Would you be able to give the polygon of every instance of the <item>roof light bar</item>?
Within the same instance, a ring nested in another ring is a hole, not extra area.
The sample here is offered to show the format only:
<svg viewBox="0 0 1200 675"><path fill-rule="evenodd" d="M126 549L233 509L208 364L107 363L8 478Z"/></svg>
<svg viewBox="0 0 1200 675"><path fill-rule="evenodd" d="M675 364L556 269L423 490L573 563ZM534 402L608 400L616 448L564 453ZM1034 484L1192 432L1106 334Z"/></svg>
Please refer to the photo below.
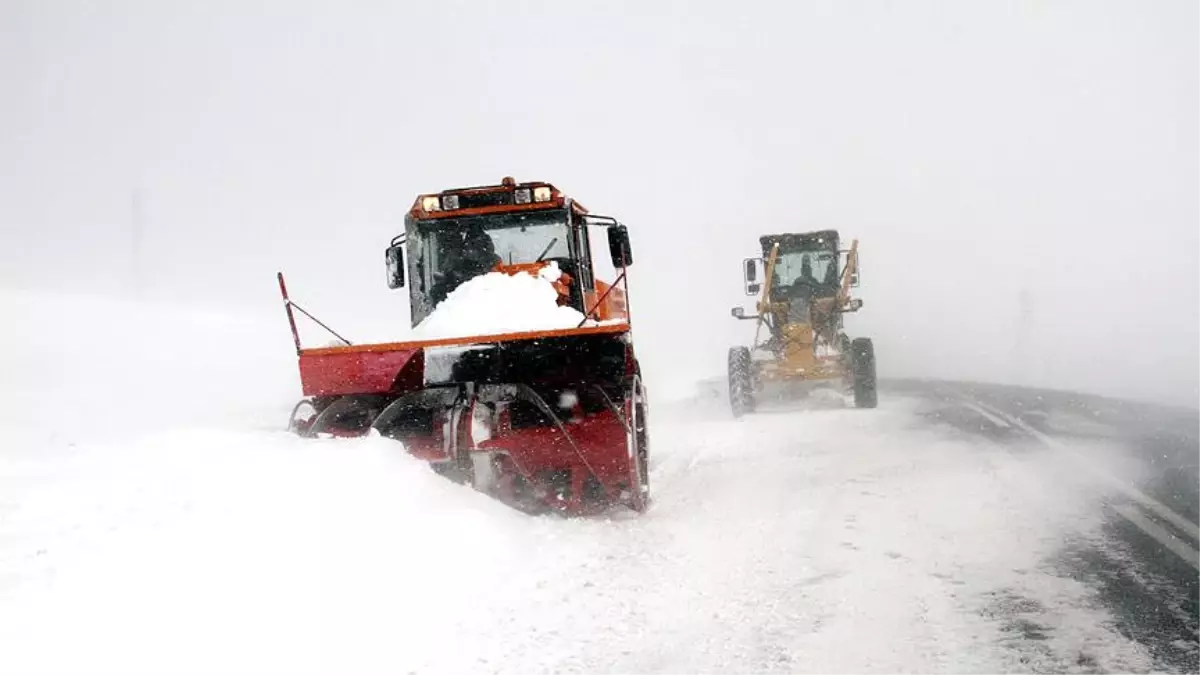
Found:
<svg viewBox="0 0 1200 675"><path fill-rule="evenodd" d="M480 188L459 188L443 191L438 194L421 196L418 201L418 208L425 213L443 213L484 208L498 208L506 205L528 207L538 204L550 204L555 202L556 197L561 200L562 196L557 194L552 185L518 184L513 179L506 177L500 186Z"/></svg>

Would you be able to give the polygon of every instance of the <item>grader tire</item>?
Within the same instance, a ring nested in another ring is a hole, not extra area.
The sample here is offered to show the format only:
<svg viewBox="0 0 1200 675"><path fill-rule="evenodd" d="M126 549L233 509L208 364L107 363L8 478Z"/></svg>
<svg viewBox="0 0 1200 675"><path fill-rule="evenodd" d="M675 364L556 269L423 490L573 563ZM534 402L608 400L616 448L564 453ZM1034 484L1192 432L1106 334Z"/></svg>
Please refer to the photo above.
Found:
<svg viewBox="0 0 1200 675"><path fill-rule="evenodd" d="M859 338L852 341L851 346L854 381L854 391L855 407L860 408L875 408L877 404L877 388L875 355L872 341L868 338Z"/></svg>
<svg viewBox="0 0 1200 675"><path fill-rule="evenodd" d="M728 386L732 413L736 418L753 411L755 406L752 378L752 366L749 348L744 347L732 347L728 353Z"/></svg>

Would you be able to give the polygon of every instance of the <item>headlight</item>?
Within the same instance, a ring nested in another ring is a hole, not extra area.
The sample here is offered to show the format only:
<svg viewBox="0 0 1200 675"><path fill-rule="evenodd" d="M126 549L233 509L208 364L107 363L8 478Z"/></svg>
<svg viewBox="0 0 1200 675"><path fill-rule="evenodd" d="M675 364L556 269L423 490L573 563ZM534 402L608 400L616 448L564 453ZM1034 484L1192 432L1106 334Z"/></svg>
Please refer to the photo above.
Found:
<svg viewBox="0 0 1200 675"><path fill-rule="evenodd" d="M457 210L459 207L459 196L454 194L450 195L446 195L442 197L442 208L445 210Z"/></svg>
<svg viewBox="0 0 1200 675"><path fill-rule="evenodd" d="M534 188L533 193L533 198L535 202L546 202L551 200L551 189L547 185Z"/></svg>
<svg viewBox="0 0 1200 675"><path fill-rule="evenodd" d="M440 210L440 199L436 196L427 196L422 198L422 209L427 212L437 211Z"/></svg>
<svg viewBox="0 0 1200 675"><path fill-rule="evenodd" d="M529 204L531 201L531 192L529 188L515 189L514 196L514 202L517 204Z"/></svg>

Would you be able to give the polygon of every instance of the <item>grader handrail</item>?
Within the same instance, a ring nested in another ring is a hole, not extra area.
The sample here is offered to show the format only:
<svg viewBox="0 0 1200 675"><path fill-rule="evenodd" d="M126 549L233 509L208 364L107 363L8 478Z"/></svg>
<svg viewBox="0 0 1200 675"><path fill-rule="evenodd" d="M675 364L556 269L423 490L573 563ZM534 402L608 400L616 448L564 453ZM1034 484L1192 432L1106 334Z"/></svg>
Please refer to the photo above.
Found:
<svg viewBox="0 0 1200 675"><path fill-rule="evenodd" d="M761 297L756 306L756 312L758 316L754 344L758 345L762 325L765 321L765 317L769 311L769 300L772 282L774 277L774 268L777 260L779 248L779 242L773 243L773 245L766 264L765 271L765 277Z"/></svg>
<svg viewBox="0 0 1200 675"><path fill-rule="evenodd" d="M847 253L847 259L846 264L842 271L842 277L839 292L837 298L837 307L843 307L850 301L850 291L854 276L857 272L858 258L857 254L858 240L854 239Z"/></svg>

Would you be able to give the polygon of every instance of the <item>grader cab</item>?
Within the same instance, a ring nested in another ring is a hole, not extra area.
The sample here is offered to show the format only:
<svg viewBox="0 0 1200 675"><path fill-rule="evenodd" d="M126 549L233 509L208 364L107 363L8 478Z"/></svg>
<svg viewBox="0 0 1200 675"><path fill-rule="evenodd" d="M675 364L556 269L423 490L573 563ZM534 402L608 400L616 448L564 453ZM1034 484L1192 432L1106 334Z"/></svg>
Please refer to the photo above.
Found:
<svg viewBox="0 0 1200 675"><path fill-rule="evenodd" d="M733 307L732 314L736 319L758 321L753 347L733 346L728 352L728 378L731 407L735 417L754 411L759 400L769 392L808 390L816 386L831 386L853 395L855 407L872 408L877 404L874 346L869 338L850 339L844 331L843 315L860 309L863 301L851 297L851 289L858 286L858 243L855 239L847 250L841 249L839 233L833 229L811 232L760 236L763 257L744 260L745 293L758 297L755 314L749 316L742 307Z"/></svg>

